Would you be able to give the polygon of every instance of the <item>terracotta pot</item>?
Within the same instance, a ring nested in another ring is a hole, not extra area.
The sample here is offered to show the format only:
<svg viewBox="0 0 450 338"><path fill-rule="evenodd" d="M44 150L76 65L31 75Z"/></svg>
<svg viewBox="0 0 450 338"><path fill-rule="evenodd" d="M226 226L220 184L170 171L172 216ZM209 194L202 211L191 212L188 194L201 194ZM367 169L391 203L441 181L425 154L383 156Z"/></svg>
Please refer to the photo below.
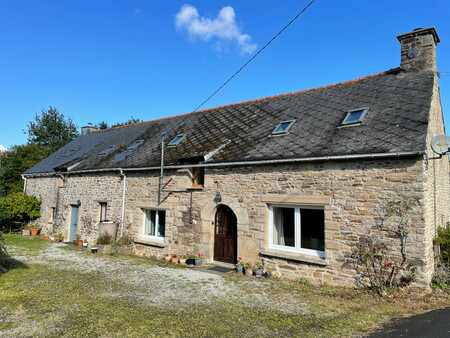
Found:
<svg viewBox="0 0 450 338"><path fill-rule="evenodd" d="M78 241L77 244L78 246L82 246L83 244L83 242L82 241Z"/></svg>
<svg viewBox="0 0 450 338"><path fill-rule="evenodd" d="M49 239L50 237L49 236L41 235L40 238L46 240L44 239Z"/></svg>
<svg viewBox="0 0 450 338"><path fill-rule="evenodd" d="M165 257L164 257L166 262L170 262L171 260L171 256L169 255L165 255Z"/></svg>
<svg viewBox="0 0 450 338"><path fill-rule="evenodd" d="M171 259L172 263L178 263L179 259L178 257L174 257Z"/></svg>
<svg viewBox="0 0 450 338"><path fill-rule="evenodd" d="M179 263L180 261L180 265L185 265L186 263L186 259L184 258L180 258Z"/></svg>
<svg viewBox="0 0 450 338"><path fill-rule="evenodd" d="M247 269L245 269L245 275L248 276L252 276L253 274L253 270Z"/></svg>
<svg viewBox="0 0 450 338"><path fill-rule="evenodd" d="M30 229L31 235L32 236L36 236L38 233L39 229Z"/></svg>

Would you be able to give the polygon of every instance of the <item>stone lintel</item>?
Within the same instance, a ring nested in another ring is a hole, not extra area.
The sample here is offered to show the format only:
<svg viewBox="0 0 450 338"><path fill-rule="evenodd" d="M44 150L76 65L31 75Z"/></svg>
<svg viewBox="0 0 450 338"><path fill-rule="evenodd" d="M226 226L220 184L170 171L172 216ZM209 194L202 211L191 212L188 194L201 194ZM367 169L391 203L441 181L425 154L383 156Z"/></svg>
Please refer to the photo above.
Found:
<svg viewBox="0 0 450 338"><path fill-rule="evenodd" d="M321 205L319 206L327 205L331 205L331 196L321 196L299 195L261 195L261 201L266 203L277 204L301 205Z"/></svg>
<svg viewBox="0 0 450 338"><path fill-rule="evenodd" d="M325 259L318 257L303 254L297 253L293 253L285 252L269 249L261 249L260 251L261 255L270 257L279 258L306 263L325 266L329 265L329 262Z"/></svg>

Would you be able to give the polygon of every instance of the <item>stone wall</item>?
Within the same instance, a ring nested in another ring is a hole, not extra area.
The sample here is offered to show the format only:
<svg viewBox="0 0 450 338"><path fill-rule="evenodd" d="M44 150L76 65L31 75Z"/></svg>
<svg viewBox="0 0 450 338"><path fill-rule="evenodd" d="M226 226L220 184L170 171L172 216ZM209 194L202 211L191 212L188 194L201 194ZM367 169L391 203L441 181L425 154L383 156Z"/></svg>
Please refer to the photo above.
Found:
<svg viewBox="0 0 450 338"><path fill-rule="evenodd" d="M425 162L422 157L411 158L358 161L323 162L224 168L205 168L205 187L191 189L192 182L190 169L165 170L164 189L158 205L158 171L126 172L126 194L124 232L135 239L135 254L142 256L162 256L167 253L176 254L202 253L207 261L212 261L214 256L214 216L219 205L224 204L230 207L237 217L238 256L254 261L260 261L290 278L303 277L315 282L344 285L353 284L357 276L352 265L352 254L359 243L370 240L375 244L386 243L393 259L401 260L400 241L388 230L395 226L395 219L385 223L388 227L384 229L377 227L386 202L403 200L416 202L408 217L410 226L406 248L408 263L415 263L419 269L418 280L423 287L428 282L432 273L428 256L431 239L427 228L429 219L427 178L424 174ZM93 243L98 234L99 201L107 201L109 218L120 223L123 179L118 172L108 174L70 175L66 188L53 188L47 183L56 179L42 178L29 179L28 191L43 196L43 211L52 203L51 188L58 194L58 216L53 227L53 232L64 232L70 226L70 205L80 200L80 233ZM325 259L302 254L293 254L269 249L269 205L281 200L290 205L322 205L325 211ZM166 210L166 228L164 241L156 241L143 238L143 209L153 209ZM217 204L216 195L219 191L222 201Z"/></svg>

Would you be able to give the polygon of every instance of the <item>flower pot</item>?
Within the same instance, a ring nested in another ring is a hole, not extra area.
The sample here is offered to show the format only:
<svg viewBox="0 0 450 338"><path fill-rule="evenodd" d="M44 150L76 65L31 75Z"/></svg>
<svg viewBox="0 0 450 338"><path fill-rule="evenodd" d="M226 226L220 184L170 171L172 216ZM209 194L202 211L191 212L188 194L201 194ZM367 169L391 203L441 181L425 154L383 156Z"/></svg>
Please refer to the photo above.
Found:
<svg viewBox="0 0 450 338"><path fill-rule="evenodd" d="M245 269L245 275L248 276L252 276L253 274L253 270L247 269Z"/></svg>
<svg viewBox="0 0 450 338"><path fill-rule="evenodd" d="M202 265L202 260L200 259L195 259L195 266L199 266Z"/></svg>
<svg viewBox="0 0 450 338"><path fill-rule="evenodd" d="M49 239L50 239L50 237L45 235L40 235L40 238L44 240Z"/></svg>
<svg viewBox="0 0 450 338"><path fill-rule="evenodd" d="M253 272L255 276L259 278L263 276L264 273L263 270L254 270Z"/></svg>
<svg viewBox="0 0 450 338"><path fill-rule="evenodd" d="M172 263L176 263L174 264L178 263L179 259L178 257L174 257L171 259Z"/></svg>
<svg viewBox="0 0 450 338"><path fill-rule="evenodd" d="M166 262L170 262L171 260L171 255L165 255L164 257Z"/></svg>
<svg viewBox="0 0 450 338"><path fill-rule="evenodd" d="M30 230L22 230L22 236L26 237L24 236L30 236L31 234Z"/></svg>
<svg viewBox="0 0 450 338"><path fill-rule="evenodd" d="M184 258L180 258L179 262L181 266L182 265L185 265L187 260Z"/></svg>
<svg viewBox="0 0 450 338"><path fill-rule="evenodd" d="M39 229L30 229L31 236L37 236Z"/></svg>
<svg viewBox="0 0 450 338"><path fill-rule="evenodd" d="M77 244L80 248L83 244L83 242L82 241L78 241Z"/></svg>
<svg viewBox="0 0 450 338"><path fill-rule="evenodd" d="M270 272L271 273L266 273L265 271L264 276L264 277L268 278L272 277L272 273Z"/></svg>
<svg viewBox="0 0 450 338"><path fill-rule="evenodd" d="M191 259L186 259L186 264L189 265L195 265L195 259L193 258L189 258Z"/></svg>
<svg viewBox="0 0 450 338"><path fill-rule="evenodd" d="M84 242L83 241L82 246L86 248L87 246L88 248L88 242Z"/></svg>
<svg viewBox="0 0 450 338"><path fill-rule="evenodd" d="M236 265L236 272L242 274L244 269L242 265Z"/></svg>

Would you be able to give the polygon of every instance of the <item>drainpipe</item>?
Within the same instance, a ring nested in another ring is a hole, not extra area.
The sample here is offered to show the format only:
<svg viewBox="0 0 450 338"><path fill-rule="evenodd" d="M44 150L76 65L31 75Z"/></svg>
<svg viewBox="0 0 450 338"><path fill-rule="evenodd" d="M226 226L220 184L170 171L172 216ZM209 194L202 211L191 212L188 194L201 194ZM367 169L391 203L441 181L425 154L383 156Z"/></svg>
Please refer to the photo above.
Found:
<svg viewBox="0 0 450 338"><path fill-rule="evenodd" d="M126 178L127 178L122 169L120 169L120 174L123 178L123 189L122 204L121 223L121 228L120 237L123 238L124 223L125 209L125 205L126 187Z"/></svg>
<svg viewBox="0 0 450 338"><path fill-rule="evenodd" d="M163 185L164 167L164 138L167 131L165 131L160 134L162 135L161 142L161 155L160 174L159 182L158 195L158 205L160 205L161 201L161 197L163 189Z"/></svg>
<svg viewBox="0 0 450 338"><path fill-rule="evenodd" d="M27 181L27 179L23 174L21 175L23 180L24 180L23 192L26 193Z"/></svg>

